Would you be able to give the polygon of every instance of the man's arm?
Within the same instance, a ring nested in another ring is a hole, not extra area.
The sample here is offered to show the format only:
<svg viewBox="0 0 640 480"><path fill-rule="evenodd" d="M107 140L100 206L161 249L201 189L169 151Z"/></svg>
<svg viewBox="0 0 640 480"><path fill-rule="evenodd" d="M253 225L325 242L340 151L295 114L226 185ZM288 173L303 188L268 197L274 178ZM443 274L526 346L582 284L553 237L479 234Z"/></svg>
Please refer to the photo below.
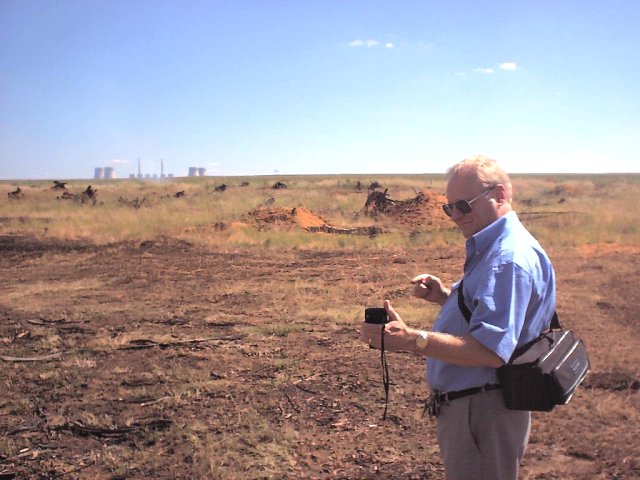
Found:
<svg viewBox="0 0 640 480"><path fill-rule="evenodd" d="M414 347L411 351L417 354L431 357L452 364L469 367L486 367L497 368L504 365L504 361L494 352L480 343L470 334L460 337L444 333L436 332L427 332L428 343L423 349L418 349L415 340L419 334L417 330L408 334L414 337L412 343Z"/></svg>
<svg viewBox="0 0 640 480"><path fill-rule="evenodd" d="M460 337L448 334L436 332L427 332L427 343L425 347L419 348L416 341L420 335L420 331L408 327L403 321L400 316L393 308L388 300L385 300L385 307L389 315L390 322L384 326L385 330L385 348L389 351L404 351L435 358L453 364L464 366L473 366L499 368L505 362L495 353L483 345L470 334ZM381 344L381 325L363 323L361 327L361 340L373 347L379 349Z"/></svg>

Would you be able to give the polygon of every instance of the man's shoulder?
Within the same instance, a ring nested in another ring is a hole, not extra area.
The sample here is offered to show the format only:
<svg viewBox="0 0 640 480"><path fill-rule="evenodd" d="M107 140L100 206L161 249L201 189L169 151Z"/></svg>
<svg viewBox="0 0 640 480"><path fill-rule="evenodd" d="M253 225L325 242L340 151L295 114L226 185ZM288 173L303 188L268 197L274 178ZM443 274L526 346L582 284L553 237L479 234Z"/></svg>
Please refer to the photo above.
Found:
<svg viewBox="0 0 640 480"><path fill-rule="evenodd" d="M521 267L525 268L545 262L549 261L547 254L534 236L519 222L510 226L512 228L505 229L503 234L495 245L495 259L501 263L515 263Z"/></svg>

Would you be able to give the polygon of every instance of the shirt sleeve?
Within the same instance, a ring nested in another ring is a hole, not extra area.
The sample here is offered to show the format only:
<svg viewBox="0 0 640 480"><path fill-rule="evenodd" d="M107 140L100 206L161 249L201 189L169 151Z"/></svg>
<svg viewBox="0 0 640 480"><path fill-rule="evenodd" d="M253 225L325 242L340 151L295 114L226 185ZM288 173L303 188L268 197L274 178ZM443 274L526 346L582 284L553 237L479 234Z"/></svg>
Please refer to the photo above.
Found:
<svg viewBox="0 0 640 480"><path fill-rule="evenodd" d="M519 337L524 325L527 308L532 292L532 280L530 274L514 263L508 263L494 266L485 282L479 282L472 296L474 305L473 312L470 323L470 332L475 339L501 357L507 363L517 345Z"/></svg>

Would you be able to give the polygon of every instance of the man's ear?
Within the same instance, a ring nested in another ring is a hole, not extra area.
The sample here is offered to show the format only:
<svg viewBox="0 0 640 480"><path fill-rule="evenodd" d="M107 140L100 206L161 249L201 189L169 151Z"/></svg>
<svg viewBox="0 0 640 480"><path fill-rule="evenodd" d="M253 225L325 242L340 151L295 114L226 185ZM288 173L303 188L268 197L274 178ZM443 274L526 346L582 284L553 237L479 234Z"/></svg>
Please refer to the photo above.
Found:
<svg viewBox="0 0 640 480"><path fill-rule="evenodd" d="M506 194L506 190L503 184L498 184L496 187L496 196L495 198L498 204L503 204L507 201Z"/></svg>

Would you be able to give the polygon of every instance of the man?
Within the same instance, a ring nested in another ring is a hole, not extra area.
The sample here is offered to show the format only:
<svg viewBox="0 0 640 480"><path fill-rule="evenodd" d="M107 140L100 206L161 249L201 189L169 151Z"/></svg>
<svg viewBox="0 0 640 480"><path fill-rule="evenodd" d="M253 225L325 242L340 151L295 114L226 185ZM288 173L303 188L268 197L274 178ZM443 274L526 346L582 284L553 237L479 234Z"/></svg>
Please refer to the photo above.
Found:
<svg viewBox="0 0 640 480"><path fill-rule="evenodd" d="M437 416L437 437L449 480L515 480L528 442L531 420L530 412L506 410L495 370L507 362L516 348L532 340L549 327L555 307L555 275L549 259L539 244L523 226L512 208L512 187L509 177L494 160L479 156L461 161L448 171L447 202L444 208L466 238L466 256L462 288L465 305L472 312L468 324L460 309L457 298L461 282L454 283L450 291L435 275L421 274L413 279L413 295L421 299L443 305L430 333L407 326L387 299L384 303L390 322L385 327L384 348L390 351L407 351L427 357L427 380L436 398L433 415ZM380 349L381 325L362 323L360 340Z"/></svg>

